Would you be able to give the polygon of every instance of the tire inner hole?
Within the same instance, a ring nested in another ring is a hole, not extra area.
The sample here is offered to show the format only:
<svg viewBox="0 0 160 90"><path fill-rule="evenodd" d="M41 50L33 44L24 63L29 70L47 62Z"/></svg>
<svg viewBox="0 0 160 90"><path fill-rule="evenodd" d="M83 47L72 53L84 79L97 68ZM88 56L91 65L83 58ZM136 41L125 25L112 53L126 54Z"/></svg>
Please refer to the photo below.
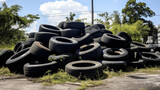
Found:
<svg viewBox="0 0 160 90"><path fill-rule="evenodd" d="M60 38L56 38L56 40L61 41L62 42L71 43L73 42L67 39Z"/></svg>
<svg viewBox="0 0 160 90"><path fill-rule="evenodd" d="M85 51L90 49L94 47L94 45L90 45L85 47L84 46L81 50L80 48L80 51Z"/></svg>
<svg viewBox="0 0 160 90"><path fill-rule="evenodd" d="M88 67L96 65L92 63L75 63L77 64L73 64L72 66L77 67Z"/></svg>

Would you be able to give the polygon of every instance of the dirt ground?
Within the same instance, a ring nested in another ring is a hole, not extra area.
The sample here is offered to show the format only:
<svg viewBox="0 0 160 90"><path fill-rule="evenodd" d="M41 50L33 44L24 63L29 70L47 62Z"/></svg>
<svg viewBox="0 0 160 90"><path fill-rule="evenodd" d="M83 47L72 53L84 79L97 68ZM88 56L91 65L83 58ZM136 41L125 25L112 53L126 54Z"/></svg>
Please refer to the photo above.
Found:
<svg viewBox="0 0 160 90"><path fill-rule="evenodd" d="M158 74L152 74L140 73L136 73L127 76L121 77L115 77L103 80L103 85L102 85L95 87L91 87L86 90L160 90L160 75ZM0 76L0 90L76 90L79 86L80 85L66 84L57 84L53 86L45 86L40 83L33 83L33 81L31 81L23 76L16 76L12 77L6 76Z"/></svg>

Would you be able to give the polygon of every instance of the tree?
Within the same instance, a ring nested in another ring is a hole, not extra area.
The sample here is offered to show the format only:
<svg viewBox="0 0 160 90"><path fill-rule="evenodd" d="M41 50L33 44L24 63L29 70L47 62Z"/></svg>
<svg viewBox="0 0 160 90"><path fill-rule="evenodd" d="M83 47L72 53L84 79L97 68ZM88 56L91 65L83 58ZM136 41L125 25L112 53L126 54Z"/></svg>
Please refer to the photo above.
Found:
<svg viewBox="0 0 160 90"><path fill-rule="evenodd" d="M117 24L121 24L120 13L119 15L118 11L114 11L112 15L113 19L112 21L112 25Z"/></svg>
<svg viewBox="0 0 160 90"><path fill-rule="evenodd" d="M70 11L69 17L66 17L66 21L73 21L75 16L76 16L76 14L71 12Z"/></svg>
<svg viewBox="0 0 160 90"><path fill-rule="evenodd" d="M146 3L142 2L138 2L137 4L136 0L128 0L128 2L126 4L124 9L122 9L123 17L123 23L133 24L134 23L139 20L142 20L144 24L144 25L148 25L150 29L149 34L150 35L154 35L156 34L157 30L158 29L154 28L154 26L152 22L144 19L144 17L147 18L147 17L151 17L155 15L155 12L150 9L150 8L146 6ZM148 39L146 38L148 37L144 37L144 40ZM157 36L154 36L154 37L155 38Z"/></svg>
<svg viewBox="0 0 160 90"><path fill-rule="evenodd" d="M15 43L20 40L24 40L25 38L25 33L24 29L30 26L30 24L34 22L35 20L39 19L38 15L35 15L29 14L25 16L19 16L18 12L22 9L22 7L18 5L14 5L10 7L8 7L6 3L3 3L1 7L0 8L0 44L8 44Z"/></svg>
<svg viewBox="0 0 160 90"><path fill-rule="evenodd" d="M146 17L145 18L154 16L155 14L150 8L146 6L146 3L142 2L138 2L137 4L136 0L128 0L128 2L126 4L124 9L122 9L123 17L126 18L127 22L127 23L131 24L137 22L135 21L141 20L145 21L146 20L142 17Z"/></svg>
<svg viewBox="0 0 160 90"><path fill-rule="evenodd" d="M107 13L109 12L105 12L101 14L97 14L102 18L100 19L96 19L94 20L98 23L102 23L101 24L105 25L106 30L107 29L110 29L111 26L109 25L111 24L110 21L111 19L112 21L112 17Z"/></svg>

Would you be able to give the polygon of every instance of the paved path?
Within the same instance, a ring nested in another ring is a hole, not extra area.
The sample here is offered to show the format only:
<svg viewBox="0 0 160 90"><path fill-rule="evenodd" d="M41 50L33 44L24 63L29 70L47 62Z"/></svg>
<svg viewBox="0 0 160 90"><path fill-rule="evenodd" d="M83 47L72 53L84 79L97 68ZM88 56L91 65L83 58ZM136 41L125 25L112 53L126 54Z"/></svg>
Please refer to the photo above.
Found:
<svg viewBox="0 0 160 90"><path fill-rule="evenodd" d="M136 73L123 77L115 77L108 79L103 80L103 85L95 87L91 87L86 90L160 90L160 75L158 74L150 74L140 73ZM40 83L34 83L31 81L27 79L23 76L11 77L2 77L1 75L0 80L0 90L75 90L80 86L68 84L57 84L53 86L44 86Z"/></svg>

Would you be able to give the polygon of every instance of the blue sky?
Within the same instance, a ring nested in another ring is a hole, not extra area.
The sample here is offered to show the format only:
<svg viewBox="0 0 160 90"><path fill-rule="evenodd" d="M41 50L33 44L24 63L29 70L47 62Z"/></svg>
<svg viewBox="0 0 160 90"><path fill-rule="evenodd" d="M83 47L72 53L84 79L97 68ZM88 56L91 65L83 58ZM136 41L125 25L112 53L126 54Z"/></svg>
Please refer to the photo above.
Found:
<svg viewBox="0 0 160 90"><path fill-rule="evenodd" d="M56 25L60 22L66 19L64 18L69 15L69 12L73 12L77 14L76 18L87 18L86 22L90 22L91 16L90 18L91 4L91 0L0 0L0 4L1 3L5 1L7 4L9 6L17 4L22 6L23 7L19 14L23 16L23 15L30 14L39 14L40 18L40 19L33 23L30 28L27 28L27 32L37 31L40 24L47 24ZM128 0L94 0L94 3L95 17L98 18L97 14L105 12L107 12L111 14L114 11L119 11L121 14L121 10L125 7L125 5ZM160 24L160 0L137 0L137 2L145 2L149 8L150 7L156 14L157 15L151 18L146 18L149 20L154 21L152 22L156 25Z"/></svg>

